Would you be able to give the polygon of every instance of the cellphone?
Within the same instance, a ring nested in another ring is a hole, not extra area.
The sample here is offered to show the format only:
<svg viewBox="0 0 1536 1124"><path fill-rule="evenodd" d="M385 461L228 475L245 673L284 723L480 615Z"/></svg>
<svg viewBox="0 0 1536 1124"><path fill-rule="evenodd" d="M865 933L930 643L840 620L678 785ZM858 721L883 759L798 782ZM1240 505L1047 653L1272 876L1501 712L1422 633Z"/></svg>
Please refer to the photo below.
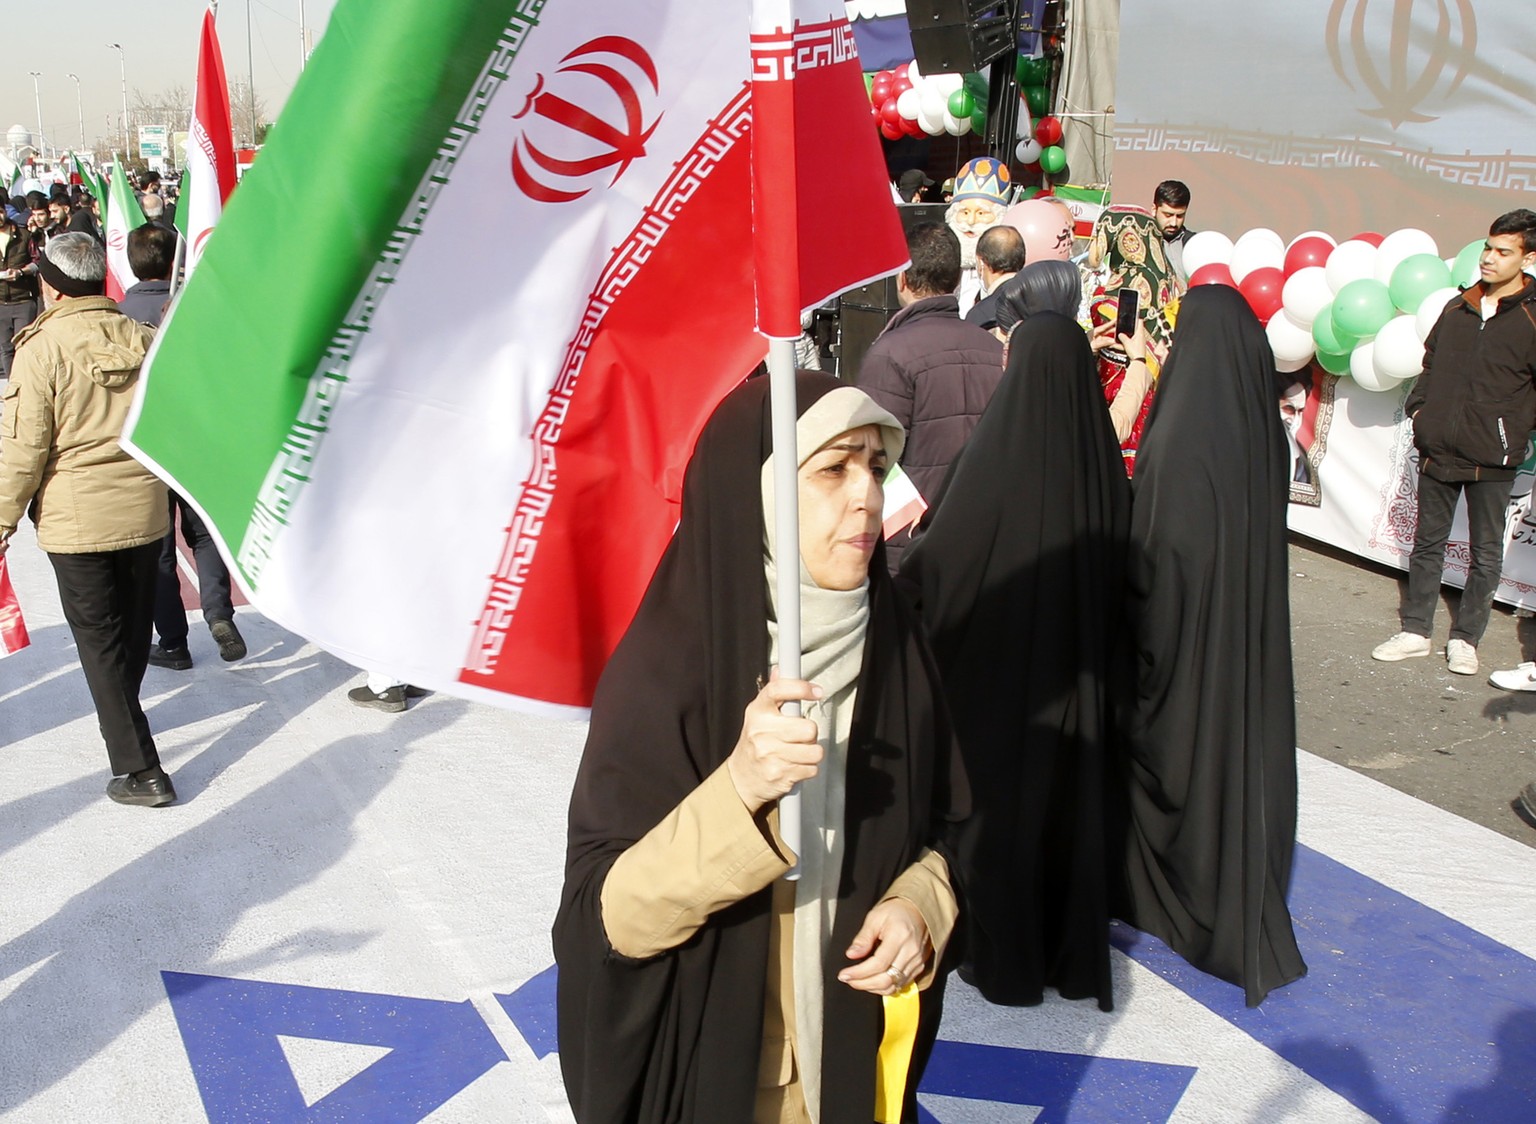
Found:
<svg viewBox="0 0 1536 1124"><path fill-rule="evenodd" d="M1117 344L1121 337L1135 337L1139 314L1139 291L1129 288L1123 288L1118 291L1115 336Z"/></svg>

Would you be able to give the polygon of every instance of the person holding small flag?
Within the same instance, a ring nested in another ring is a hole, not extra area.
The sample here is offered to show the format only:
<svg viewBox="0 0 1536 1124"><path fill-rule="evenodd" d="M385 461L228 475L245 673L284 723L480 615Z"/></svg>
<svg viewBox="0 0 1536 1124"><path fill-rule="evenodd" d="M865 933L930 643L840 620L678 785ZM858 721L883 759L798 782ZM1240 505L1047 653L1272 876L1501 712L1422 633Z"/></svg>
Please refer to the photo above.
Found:
<svg viewBox="0 0 1536 1124"><path fill-rule="evenodd" d="M121 448L119 440L153 332L125 316L105 294L106 262L103 246L87 234L72 231L51 238L38 262L46 311L18 336L16 363L0 409L0 555L30 506L39 542L55 570L63 613L74 637L114 774L106 794L119 803L156 807L174 802L176 791L162 765L138 696L148 657L157 559L168 524L165 485Z"/></svg>

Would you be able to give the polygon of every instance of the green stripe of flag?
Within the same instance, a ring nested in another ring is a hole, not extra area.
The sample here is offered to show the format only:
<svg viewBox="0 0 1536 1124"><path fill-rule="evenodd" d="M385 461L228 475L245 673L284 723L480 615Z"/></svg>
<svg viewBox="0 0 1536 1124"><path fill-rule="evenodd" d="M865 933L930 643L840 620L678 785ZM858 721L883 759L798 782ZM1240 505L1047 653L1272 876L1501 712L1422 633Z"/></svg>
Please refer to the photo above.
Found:
<svg viewBox="0 0 1536 1124"><path fill-rule="evenodd" d="M244 176L158 344L132 441L193 495L232 551L238 551L267 474L296 423L310 382L381 257L505 29L518 11L537 11L553 0L503 0L446 5L437 0L403 0L383 6L368 0L340 0L327 31L252 169Z"/></svg>

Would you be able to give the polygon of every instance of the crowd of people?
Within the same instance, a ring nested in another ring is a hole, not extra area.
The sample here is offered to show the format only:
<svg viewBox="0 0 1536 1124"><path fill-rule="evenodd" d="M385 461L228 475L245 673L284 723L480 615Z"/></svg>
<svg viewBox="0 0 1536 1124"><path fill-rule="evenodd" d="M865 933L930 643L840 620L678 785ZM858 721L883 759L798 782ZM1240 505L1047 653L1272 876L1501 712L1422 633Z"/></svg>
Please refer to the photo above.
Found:
<svg viewBox="0 0 1536 1124"><path fill-rule="evenodd" d="M1148 329L1111 338L1078 322L1084 281L1069 261L1022 262L1009 235L976 230L974 259L950 225L918 222L907 231L911 264L895 280L901 308L862 361L858 387L802 372L799 421L800 579L806 634L803 679L778 678L775 574L784 561L773 533L765 378L751 379L716 410L688 466L681 522L633 624L601 681L572 805L565 891L556 927L562 1063L577 1119L908 1120L951 968L997 1004L1037 1005L1050 990L1112 1009L1109 922L1116 916L1160 937L1195 966L1242 987L1250 1005L1306 972L1286 905L1296 822L1295 728L1286 569L1289 460L1264 329L1238 293L1217 287L1185 294L1133 474L1121 446L1136 412L1106 395L1092 335L1147 364ZM881 480L898 460L929 504L916 529L883 539ZM782 837L777 800L799 783L804 810L798 850ZM985 271L981 324L960 316L967 259ZM996 171L994 163L959 176L955 202Z"/></svg>
<svg viewBox="0 0 1536 1124"><path fill-rule="evenodd" d="M1025 236L1007 223L1008 168L983 157L956 175L948 220L908 228L909 264L894 282L901 308L864 358L858 386L812 371L798 376L798 544L776 543L766 378L749 378L716 408L687 467L680 524L599 687L571 804L564 890L555 926L561 1063L578 1120L908 1120L952 969L996 1004L1037 1005L1049 990L1111 1010L1110 919L1156 935L1197 968L1241 987L1250 1006L1306 972L1286 903L1298 815L1285 515L1292 468L1273 356L1258 318L1231 287L1186 288L1180 257L1190 192L1174 180L1159 186L1151 208L1110 208L1084 261L1031 260ZM118 439L176 272L177 238L161 212L126 240L137 286L109 300L104 244L66 192L0 224L0 299L9 332L0 427L0 556L29 510L51 564L109 754L112 800L157 808L177 799L138 699L146 665L192 667L176 568L176 524L196 555L204 618L223 660L243 658L229 575L195 509L122 451ZM1498 574L1495 523L1536 416L1536 214L1516 211L1493 224L1480 282L1448 306L1429 342L1424 376L1408 401L1420 451L1420 525L1399 634L1373 654L1384 661L1425 654L1450 514L1460 493L1473 502L1473 571L1448 651L1453 672L1473 661ZM798 569L803 632L801 677L779 677L778 571ZM920 522L886 538L882 482L898 462L927 502ZM404 710L409 686L377 676L350 694L358 705ZM780 799L799 790L802 833L793 844L781 833ZM1135 323L1120 322L1112 295L1138 294Z"/></svg>

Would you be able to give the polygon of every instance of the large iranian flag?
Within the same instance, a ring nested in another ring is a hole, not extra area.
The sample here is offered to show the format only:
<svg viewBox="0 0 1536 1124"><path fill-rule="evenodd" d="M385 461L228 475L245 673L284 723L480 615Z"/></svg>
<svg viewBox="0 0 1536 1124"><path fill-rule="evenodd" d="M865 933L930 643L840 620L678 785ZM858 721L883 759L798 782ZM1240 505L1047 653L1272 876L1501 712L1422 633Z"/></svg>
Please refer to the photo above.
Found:
<svg viewBox="0 0 1536 1124"><path fill-rule="evenodd" d="M770 219L780 247L772 305L776 321L906 260L842 2L779 2L771 29L746 0L701 4L676 0L510 0L479 2L342 0L314 57L153 349L125 444L201 508L261 611L350 661L437 689L563 713L581 712L676 523L682 474L697 434L717 401L764 357L753 252L752 81L825 91L814 127L803 98L779 99L807 128L780 147L785 200L812 186L838 225L790 239L782 212Z"/></svg>

